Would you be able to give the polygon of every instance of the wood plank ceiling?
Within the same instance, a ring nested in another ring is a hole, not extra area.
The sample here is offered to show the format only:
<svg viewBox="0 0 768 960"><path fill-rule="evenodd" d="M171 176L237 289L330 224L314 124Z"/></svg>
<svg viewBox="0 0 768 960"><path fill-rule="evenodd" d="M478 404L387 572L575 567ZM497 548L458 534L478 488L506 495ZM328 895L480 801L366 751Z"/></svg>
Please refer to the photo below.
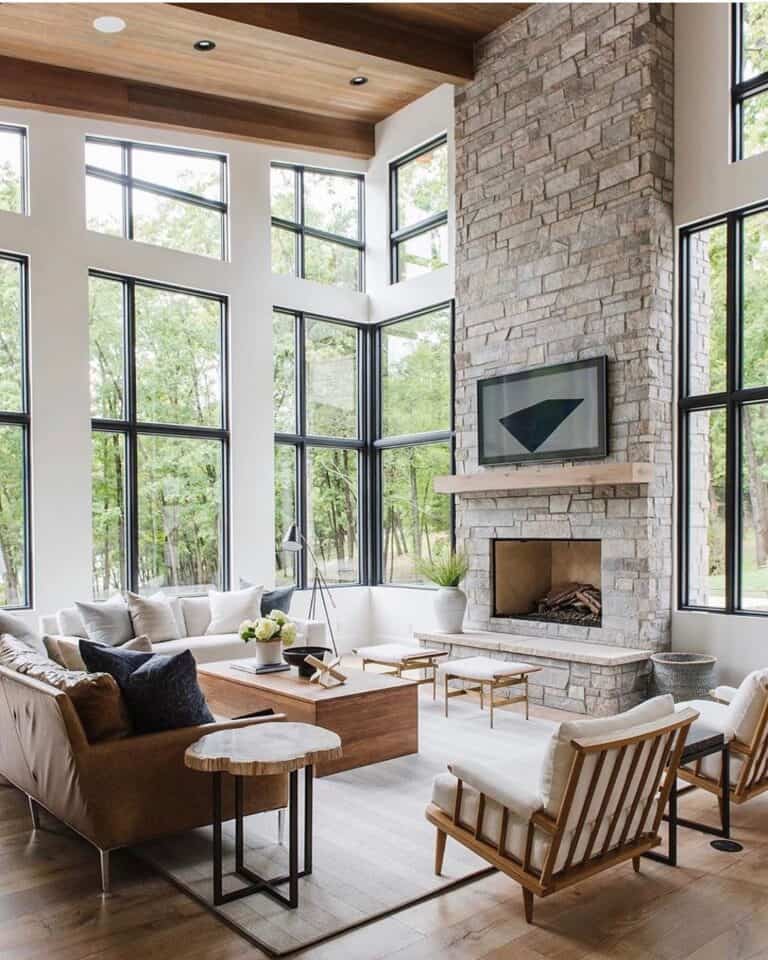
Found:
<svg viewBox="0 0 768 960"><path fill-rule="evenodd" d="M0 97L3 102L150 123L156 123L366 157L372 154L374 124L444 82L462 84L473 76L473 43L497 26L521 13L528 3L259 4L239 3L168 4L164 3L4 3L0 5ZM121 17L127 24L122 32L104 35L93 28L95 17ZM192 45L203 38L217 44L210 52L198 52ZM350 85L351 77L363 75L369 80L362 86Z"/></svg>

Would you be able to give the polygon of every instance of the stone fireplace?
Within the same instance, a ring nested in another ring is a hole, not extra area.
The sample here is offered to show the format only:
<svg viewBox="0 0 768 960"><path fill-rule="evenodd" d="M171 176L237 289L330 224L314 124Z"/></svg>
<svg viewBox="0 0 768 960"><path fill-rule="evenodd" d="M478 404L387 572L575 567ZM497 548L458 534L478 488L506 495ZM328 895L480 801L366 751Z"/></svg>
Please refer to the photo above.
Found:
<svg viewBox="0 0 768 960"><path fill-rule="evenodd" d="M601 541L593 539L504 539L493 539L491 573L493 617L597 627L601 626Z"/></svg>
<svg viewBox="0 0 768 960"><path fill-rule="evenodd" d="M476 49L476 77L456 94L456 333L455 380L456 481L465 484L456 497L456 539L469 555L467 632L456 636L418 635L423 644L446 647L451 656L481 655L532 662L542 667L530 689L533 701L599 716L626 709L645 697L650 653L669 647L672 581L673 246L672 205L673 4L596 4L536 4L479 42ZM608 357L608 457L579 472L571 462L552 463L545 484L532 466L479 467L476 387L480 379L599 356ZM518 613L570 564L570 550L595 551L587 542L599 542L601 606L599 625L535 619ZM494 578L498 560L510 569L503 591ZM611 466L628 479L604 480ZM535 561L530 577L524 551Z"/></svg>

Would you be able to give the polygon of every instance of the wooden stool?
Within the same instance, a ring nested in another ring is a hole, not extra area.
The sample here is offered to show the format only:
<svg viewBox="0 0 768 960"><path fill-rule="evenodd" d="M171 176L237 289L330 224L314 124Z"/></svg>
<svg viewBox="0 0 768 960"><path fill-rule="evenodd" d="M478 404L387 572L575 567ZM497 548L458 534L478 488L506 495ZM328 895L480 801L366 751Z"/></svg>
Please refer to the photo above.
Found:
<svg viewBox="0 0 768 960"><path fill-rule="evenodd" d="M401 644L391 643L356 648L353 652L362 658L362 670L369 663L386 666L395 668L386 672L401 678L403 670L424 669L426 676L413 680L418 684L431 683L433 687L433 699L436 699L437 661L441 658L447 656L447 651L414 647Z"/></svg>
<svg viewBox="0 0 768 960"><path fill-rule="evenodd" d="M484 707L484 684L489 686L490 726L493 729L493 715L494 707L519 702L525 702L525 718L529 720L528 697L528 674L541 671L541 668L520 662L507 662L484 657L470 657L449 661L441 664L440 669L444 676L445 690L445 716L448 717L448 704L449 698L463 695L471 691L479 691L481 711ZM512 697L495 700L496 690L523 684L524 693ZM460 679L476 683L477 686L453 690L449 690L450 679Z"/></svg>

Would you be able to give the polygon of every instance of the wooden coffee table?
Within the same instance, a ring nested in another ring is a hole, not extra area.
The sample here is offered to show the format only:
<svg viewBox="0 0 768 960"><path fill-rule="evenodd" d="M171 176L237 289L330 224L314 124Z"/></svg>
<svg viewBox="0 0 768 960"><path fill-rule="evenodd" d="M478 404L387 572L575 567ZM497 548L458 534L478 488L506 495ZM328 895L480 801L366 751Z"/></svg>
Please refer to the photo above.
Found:
<svg viewBox="0 0 768 960"><path fill-rule="evenodd" d="M415 681L350 669L346 684L326 689L292 673L253 675L232 668L232 664L253 666L253 659L202 664L197 667L198 680L212 713L231 719L269 707L285 715L289 721L315 724L337 733L342 740L343 757L317 763L316 774L322 776L418 752L418 685Z"/></svg>

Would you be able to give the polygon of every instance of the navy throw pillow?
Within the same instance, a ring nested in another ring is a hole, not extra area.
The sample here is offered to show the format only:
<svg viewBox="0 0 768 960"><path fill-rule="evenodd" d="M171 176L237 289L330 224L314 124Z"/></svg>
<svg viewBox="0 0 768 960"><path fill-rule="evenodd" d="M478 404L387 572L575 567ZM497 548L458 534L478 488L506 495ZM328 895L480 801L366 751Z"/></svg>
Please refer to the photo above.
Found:
<svg viewBox="0 0 768 960"><path fill-rule="evenodd" d="M174 655L141 653L97 646L86 641L80 641L81 654L89 670L111 673L120 688L137 734L158 732L214 722L197 681L195 661L189 649Z"/></svg>
<svg viewBox="0 0 768 960"><path fill-rule="evenodd" d="M295 587L293 585L281 588L277 588L271 591L267 591L263 594L261 602L261 616L267 616L274 610L279 610L288 615ZM240 585L241 589L252 587L252 583L240 577Z"/></svg>

